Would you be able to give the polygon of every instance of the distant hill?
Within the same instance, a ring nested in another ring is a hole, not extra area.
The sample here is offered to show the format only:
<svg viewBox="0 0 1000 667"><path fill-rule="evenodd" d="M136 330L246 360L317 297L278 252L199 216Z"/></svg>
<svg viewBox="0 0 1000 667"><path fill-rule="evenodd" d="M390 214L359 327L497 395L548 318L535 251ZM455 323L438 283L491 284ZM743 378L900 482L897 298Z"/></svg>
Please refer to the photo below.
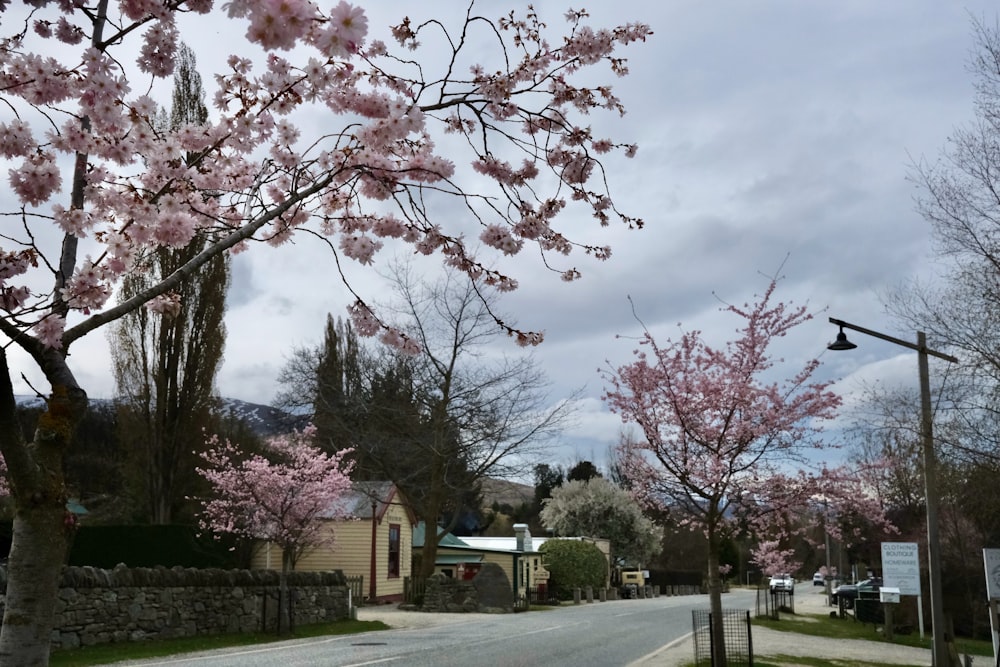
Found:
<svg viewBox="0 0 1000 667"><path fill-rule="evenodd" d="M529 502L533 500L535 491L533 486L522 484L500 479L486 478L482 482L484 507L489 508L496 502L501 505L507 504L515 508L524 502Z"/></svg>
<svg viewBox="0 0 1000 667"><path fill-rule="evenodd" d="M273 407L229 398L221 398L223 415L242 421L256 434L265 437L287 432L293 429L300 429L306 425L307 419L300 415L295 415ZM34 396L15 396L17 404L22 407L40 409L44 407L44 399ZM90 399L90 409L102 412L113 412L115 405L115 399Z"/></svg>
<svg viewBox="0 0 1000 667"><path fill-rule="evenodd" d="M225 413L244 422L257 434L263 436L269 436L288 432L293 429L300 429L307 425L308 421L307 417L290 413L271 406L252 403L236 399L222 398L222 402Z"/></svg>

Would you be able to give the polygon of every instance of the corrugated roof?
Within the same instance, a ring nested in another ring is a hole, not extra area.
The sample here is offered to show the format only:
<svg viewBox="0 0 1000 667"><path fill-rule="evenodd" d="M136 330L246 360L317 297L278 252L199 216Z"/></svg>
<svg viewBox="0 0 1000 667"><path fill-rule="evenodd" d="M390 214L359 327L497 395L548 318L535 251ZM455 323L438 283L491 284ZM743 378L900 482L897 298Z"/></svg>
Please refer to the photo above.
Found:
<svg viewBox="0 0 1000 667"><path fill-rule="evenodd" d="M463 538L466 544L473 547L484 550L518 553L516 536L503 537L471 537ZM541 546L549 538L532 536L531 539L532 552L537 552Z"/></svg>
<svg viewBox="0 0 1000 667"><path fill-rule="evenodd" d="M465 537L459 538L447 532L442 538L439 547L444 547L508 553L532 553L537 552L539 548L548 538L540 537L532 537L532 552L518 552L516 542L516 537ZM413 548L420 548L424 547L425 529L425 523L421 522L414 528L413 539ZM442 530L438 526L439 534Z"/></svg>
<svg viewBox="0 0 1000 667"><path fill-rule="evenodd" d="M469 555L455 554L437 554L435 561L435 565L451 565L463 563L478 563L483 561L483 555L471 553Z"/></svg>
<svg viewBox="0 0 1000 667"><path fill-rule="evenodd" d="M405 505L401 500L397 489L392 481L354 481L351 489L335 507L331 507L324 518L339 518L345 515L353 519L371 521L373 516L373 503L375 511L374 517L379 521L391 504ZM411 509L406 508L412 522L413 518Z"/></svg>

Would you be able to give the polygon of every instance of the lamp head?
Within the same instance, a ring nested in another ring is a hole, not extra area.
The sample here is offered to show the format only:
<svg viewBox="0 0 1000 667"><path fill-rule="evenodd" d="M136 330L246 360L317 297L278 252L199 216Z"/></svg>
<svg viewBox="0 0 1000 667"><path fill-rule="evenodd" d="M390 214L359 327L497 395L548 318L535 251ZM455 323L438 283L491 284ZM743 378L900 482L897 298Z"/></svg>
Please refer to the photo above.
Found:
<svg viewBox="0 0 1000 667"><path fill-rule="evenodd" d="M849 341L841 326L838 334L837 334L835 342L828 345L828 349L838 351L854 349L858 346L857 345Z"/></svg>

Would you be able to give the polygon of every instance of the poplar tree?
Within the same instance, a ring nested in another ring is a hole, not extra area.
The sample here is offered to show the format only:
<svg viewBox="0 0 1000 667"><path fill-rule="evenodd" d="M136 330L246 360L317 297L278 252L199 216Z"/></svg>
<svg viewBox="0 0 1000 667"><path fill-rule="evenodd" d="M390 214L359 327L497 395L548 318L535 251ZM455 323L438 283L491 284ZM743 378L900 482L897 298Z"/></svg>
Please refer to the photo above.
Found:
<svg viewBox="0 0 1000 667"><path fill-rule="evenodd" d="M154 524L168 524L175 520L185 497L191 495L197 482L194 453L202 444L201 431L212 423L215 408L214 381L223 358L225 300L229 279L229 255L217 254L190 280L177 287L181 305L175 312L138 309L121 318L111 332L114 371L120 404L118 425L120 445L124 450L128 484L141 516ZM201 79L192 50L182 43L178 52L171 111L159 115L169 125L159 129L175 131L186 125L204 125L208 119ZM144 270L131 273L123 279L120 301L124 302L171 275L205 249L211 238L199 236L182 248L162 246L151 251L140 263Z"/></svg>

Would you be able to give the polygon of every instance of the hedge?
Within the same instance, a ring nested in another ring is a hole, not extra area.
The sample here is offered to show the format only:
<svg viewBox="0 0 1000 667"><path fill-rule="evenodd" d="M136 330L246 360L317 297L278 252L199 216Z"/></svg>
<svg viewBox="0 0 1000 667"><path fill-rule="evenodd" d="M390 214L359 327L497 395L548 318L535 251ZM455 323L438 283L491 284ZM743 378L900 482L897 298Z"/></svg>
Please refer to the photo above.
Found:
<svg viewBox="0 0 1000 667"><path fill-rule="evenodd" d="M569 599L574 588L591 586L595 589L603 588L607 580L608 570L607 559L597 546L592 543L579 540L549 539L538 550L544 554L544 563L551 576L550 584L563 599Z"/></svg>

